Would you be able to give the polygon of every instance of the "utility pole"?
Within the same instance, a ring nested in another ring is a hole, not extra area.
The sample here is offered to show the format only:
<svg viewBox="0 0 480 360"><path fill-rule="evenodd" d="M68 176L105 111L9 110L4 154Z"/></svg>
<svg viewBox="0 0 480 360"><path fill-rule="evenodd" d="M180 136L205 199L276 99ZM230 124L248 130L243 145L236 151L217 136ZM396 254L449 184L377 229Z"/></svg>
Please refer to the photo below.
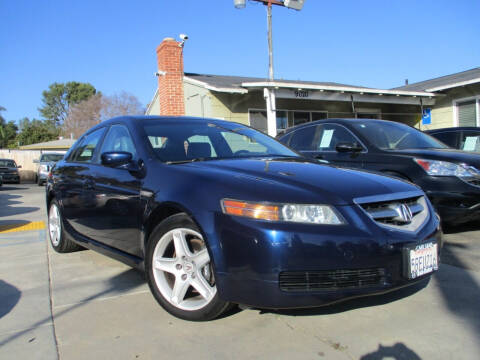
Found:
<svg viewBox="0 0 480 360"><path fill-rule="evenodd" d="M269 81L272 85L264 88L264 97L266 102L267 118L267 129L268 135L274 137L277 135L276 112L276 105L275 90L273 85L274 79L273 53L272 16L272 5L276 5L299 10L302 8L305 0L285 0L281 1L277 0L249 0L252 1L256 1L264 4L267 8L268 43L269 65ZM246 7L246 0L234 0L234 6L239 9Z"/></svg>

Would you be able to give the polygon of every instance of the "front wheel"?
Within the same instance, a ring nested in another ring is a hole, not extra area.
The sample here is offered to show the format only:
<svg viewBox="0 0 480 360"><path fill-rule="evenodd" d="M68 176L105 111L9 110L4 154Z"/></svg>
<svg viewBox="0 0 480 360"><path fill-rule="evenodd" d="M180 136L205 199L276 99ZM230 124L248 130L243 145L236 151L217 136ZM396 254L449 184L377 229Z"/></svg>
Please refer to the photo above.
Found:
<svg viewBox="0 0 480 360"><path fill-rule="evenodd" d="M229 307L229 303L220 299L218 295L212 265L206 244L196 224L186 215L182 213L171 216L164 220L154 229L147 245L146 276L151 290L158 303L171 314L182 319L194 321L204 321L214 319L224 312Z"/></svg>

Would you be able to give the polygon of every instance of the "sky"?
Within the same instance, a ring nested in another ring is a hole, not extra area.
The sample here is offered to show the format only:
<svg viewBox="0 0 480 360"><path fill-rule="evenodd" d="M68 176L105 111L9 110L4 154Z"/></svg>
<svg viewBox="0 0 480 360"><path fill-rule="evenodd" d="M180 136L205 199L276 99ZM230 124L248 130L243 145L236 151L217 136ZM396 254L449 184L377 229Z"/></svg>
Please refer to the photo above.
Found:
<svg viewBox="0 0 480 360"><path fill-rule="evenodd" d="M38 109L42 104L42 93L52 82L87 81L106 96L125 91L137 96L144 107L150 102L157 86L155 49L165 37L177 37L182 32L189 36L184 51L184 68L186 72L209 74L268 77L267 19L265 6L250 0L244 10L234 9L233 0L57 0L0 0L0 105L7 109L2 115L8 120L18 120L24 117L41 118ZM306 0L301 12L277 6L273 7L273 43L275 79L325 81L379 88L390 88L403 85L406 78L411 83L466 70L480 66L480 0L367 0Z"/></svg>

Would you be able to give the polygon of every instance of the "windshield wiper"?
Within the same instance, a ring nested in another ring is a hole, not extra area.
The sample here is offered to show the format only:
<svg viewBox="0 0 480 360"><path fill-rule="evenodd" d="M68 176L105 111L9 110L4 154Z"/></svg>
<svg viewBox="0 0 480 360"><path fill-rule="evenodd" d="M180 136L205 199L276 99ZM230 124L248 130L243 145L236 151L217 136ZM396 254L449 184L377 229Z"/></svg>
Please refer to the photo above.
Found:
<svg viewBox="0 0 480 360"><path fill-rule="evenodd" d="M194 159L182 160L174 161L170 161L164 162L169 165L174 164L180 164L196 162L204 161L208 160L205 158L192 158Z"/></svg>

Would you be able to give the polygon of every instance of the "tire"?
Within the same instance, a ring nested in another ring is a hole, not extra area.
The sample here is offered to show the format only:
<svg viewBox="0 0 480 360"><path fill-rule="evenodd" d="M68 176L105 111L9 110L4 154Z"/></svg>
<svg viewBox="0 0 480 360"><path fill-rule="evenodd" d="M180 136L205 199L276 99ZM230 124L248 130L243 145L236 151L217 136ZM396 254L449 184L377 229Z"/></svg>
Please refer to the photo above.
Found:
<svg viewBox="0 0 480 360"><path fill-rule="evenodd" d="M53 248L56 252L63 253L67 253L77 251L82 249L82 247L78 245L71 240L66 237L65 232L63 226L63 221L60 208L56 200L54 198L50 204L48 215L48 231L50 242Z"/></svg>
<svg viewBox="0 0 480 360"><path fill-rule="evenodd" d="M38 186L42 186L43 184L43 183L40 177L38 175L37 177L37 184Z"/></svg>
<svg viewBox="0 0 480 360"><path fill-rule="evenodd" d="M179 318L192 321L204 321L211 320L219 316L228 309L230 304L220 299L218 293L215 282L213 268L208 251L207 246L199 229L189 216L184 213L180 213L169 217L156 226L148 240L145 265L146 277L152 293L159 304L171 314Z"/></svg>

